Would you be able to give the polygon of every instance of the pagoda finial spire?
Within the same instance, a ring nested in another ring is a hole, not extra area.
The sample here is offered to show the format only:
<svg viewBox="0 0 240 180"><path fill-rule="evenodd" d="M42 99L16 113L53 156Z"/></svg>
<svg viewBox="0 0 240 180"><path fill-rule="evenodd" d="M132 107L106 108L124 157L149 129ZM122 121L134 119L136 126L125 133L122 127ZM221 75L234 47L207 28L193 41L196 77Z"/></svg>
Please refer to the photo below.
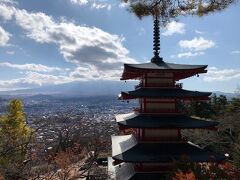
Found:
<svg viewBox="0 0 240 180"><path fill-rule="evenodd" d="M157 62L162 61L162 58L159 57L160 49L160 23L158 19L158 15L155 15L154 26L153 40L153 44L154 56L151 60L153 62Z"/></svg>

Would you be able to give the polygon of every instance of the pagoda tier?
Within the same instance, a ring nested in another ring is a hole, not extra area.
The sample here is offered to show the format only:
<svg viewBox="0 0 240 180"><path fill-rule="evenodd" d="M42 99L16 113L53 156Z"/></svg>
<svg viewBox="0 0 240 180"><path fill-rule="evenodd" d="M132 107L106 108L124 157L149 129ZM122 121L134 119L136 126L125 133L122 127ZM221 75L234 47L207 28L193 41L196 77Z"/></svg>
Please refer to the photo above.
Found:
<svg viewBox="0 0 240 180"><path fill-rule="evenodd" d="M202 129L212 129L219 124L218 122L214 121L207 120L203 120L195 118L180 114L178 115L160 115L144 114L133 112L134 113L116 115L116 120L118 124L120 129L135 128L156 128L177 129L193 129L197 128Z"/></svg>
<svg viewBox="0 0 240 180"><path fill-rule="evenodd" d="M181 99L193 99L206 100L210 99L207 97L211 95L211 92L206 92L192 91L186 90L179 88L146 88L142 87L133 91L129 91L121 92L121 99L125 100L126 99L146 98L159 98L164 99L168 98Z"/></svg>
<svg viewBox="0 0 240 180"><path fill-rule="evenodd" d="M130 163L122 163L118 165L120 166L113 166L113 161L115 161L111 158L108 158L108 168L109 176L111 179L124 180L154 180L165 179L165 174L158 172L153 172L149 173L145 172L140 172L135 169L137 168L134 168L134 164Z"/></svg>
<svg viewBox="0 0 240 180"><path fill-rule="evenodd" d="M125 135L125 137L117 136L112 136L112 158L118 163L124 162L135 163L140 163L144 164L148 163L152 164L153 163L172 163L177 160L181 160L182 158L187 157L189 161L196 162L207 162L218 161L222 161L226 158L224 156L216 153L205 150L189 142L185 143L168 143L146 142L139 142L135 139L133 135Z"/></svg>
<svg viewBox="0 0 240 180"><path fill-rule="evenodd" d="M178 80L190 77L194 75L207 72L206 67L207 69L207 65L187 65L181 64L167 63L161 60L162 61L153 62L138 64L124 64L124 70L122 75L121 80L136 79L142 78L146 73L160 73L158 72L165 73L173 73L173 79L177 81Z"/></svg>
<svg viewBox="0 0 240 180"><path fill-rule="evenodd" d="M111 158L108 158L108 170L110 179L125 180L154 180L165 179L165 174L158 172L153 172L149 173L145 172L140 172L135 169L133 164L131 163L122 163L117 166L113 166L113 161L115 161Z"/></svg>

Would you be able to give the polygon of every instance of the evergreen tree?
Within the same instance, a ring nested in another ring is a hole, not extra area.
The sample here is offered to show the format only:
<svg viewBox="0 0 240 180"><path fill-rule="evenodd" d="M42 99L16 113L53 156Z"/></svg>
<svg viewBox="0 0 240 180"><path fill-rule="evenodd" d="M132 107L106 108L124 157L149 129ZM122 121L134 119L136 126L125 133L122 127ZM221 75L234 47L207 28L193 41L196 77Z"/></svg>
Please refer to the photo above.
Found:
<svg viewBox="0 0 240 180"><path fill-rule="evenodd" d="M26 121L25 115L23 109L23 105L21 101L17 99L14 99L9 102L7 109L7 113L0 117L0 170L1 170L3 174L10 173L10 174L14 174L15 173L11 171L18 171L18 165L21 165L25 159L27 151L28 145L30 141L33 134L33 130L29 127L27 125L25 121Z"/></svg>
<svg viewBox="0 0 240 180"><path fill-rule="evenodd" d="M222 95L221 95L217 97L216 94L213 94L212 98L211 96L211 101L212 115L214 114L216 116L220 116L218 115L223 114L226 108L228 101L227 103L227 99L226 96Z"/></svg>
<svg viewBox="0 0 240 180"><path fill-rule="evenodd" d="M240 112L240 98L232 98L231 102L227 105L227 112L231 113L235 113Z"/></svg>
<svg viewBox="0 0 240 180"><path fill-rule="evenodd" d="M130 9L129 7L130 12L133 12L137 17L141 18L149 15L156 16L156 15L160 17L160 21L164 26L169 20L181 15L195 15L202 16L211 13L211 12L220 11L226 8L230 5L234 3L236 0L125 0L123 1L130 4Z"/></svg>

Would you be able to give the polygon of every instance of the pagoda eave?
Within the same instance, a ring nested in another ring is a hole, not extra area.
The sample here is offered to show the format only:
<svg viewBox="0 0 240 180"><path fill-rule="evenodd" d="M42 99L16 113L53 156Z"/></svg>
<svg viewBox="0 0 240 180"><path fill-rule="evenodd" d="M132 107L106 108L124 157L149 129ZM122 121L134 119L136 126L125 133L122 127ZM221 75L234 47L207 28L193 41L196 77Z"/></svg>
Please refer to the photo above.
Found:
<svg viewBox="0 0 240 180"><path fill-rule="evenodd" d="M142 65L143 67L134 67L133 65L125 64L124 66L124 70L122 75L121 80L136 79L138 79L145 75L147 73L173 73L174 75L174 79L177 80L178 80L193 76L197 74L205 73L207 72L206 67L207 69L207 65L203 65L195 66L188 65L182 66L175 64L166 63L165 62L164 67L154 67L154 65L151 69L151 66L147 68L144 68L144 66L145 64L139 64L139 66L141 66ZM154 63L145 63L148 64L156 64ZM181 66L178 67L173 67L175 66Z"/></svg>
<svg viewBox="0 0 240 180"><path fill-rule="evenodd" d="M179 114L180 115L162 115L144 114L134 113L131 113L127 114L122 114L116 115L116 120L121 129L137 128L141 128L162 129L196 129L196 128L212 130L216 130L215 126L216 126L220 123L215 121L209 120L205 120L191 117Z"/></svg>
<svg viewBox="0 0 240 180"><path fill-rule="evenodd" d="M140 127L134 126L124 125L120 123L117 123L119 127L120 130L126 130L134 128L149 129L157 129L161 130L168 129L178 130L187 129L202 129L214 131L218 130L218 128L214 126L218 126L216 125L204 127L173 127L169 126L155 127Z"/></svg>
<svg viewBox="0 0 240 180"><path fill-rule="evenodd" d="M126 151L112 157L115 161L116 160L120 162L137 163L172 163L176 161L180 160L184 158L191 162L210 162L215 161L220 162L224 160L225 160L225 156L215 153L208 151L207 151L189 143L142 143L140 142Z"/></svg>
<svg viewBox="0 0 240 180"><path fill-rule="evenodd" d="M138 88L140 89L136 89L133 91L129 91L121 92L121 96L120 99L125 100L129 99L144 98L157 98L166 99L170 98L188 100L195 99L204 100L208 100L210 95L213 93L209 92L206 92L192 91L176 88Z"/></svg>
<svg viewBox="0 0 240 180"><path fill-rule="evenodd" d="M184 79L195 75L198 74L206 73L207 71L208 70L188 71L182 72L178 72L171 70L165 70L161 72L172 73L174 74L174 79L177 81L181 79ZM147 73L158 73L158 72L153 70L151 71L147 70L149 71L146 71L145 73L141 71L141 72L136 71L135 73L125 72L123 73L121 78L119 79L121 80L138 79L139 79Z"/></svg>
<svg viewBox="0 0 240 180"><path fill-rule="evenodd" d="M148 97L150 96L135 96L127 94L123 92L121 94L121 98L119 99L124 100L136 99L141 98L157 98L166 99L173 98L177 100L194 100L192 99L197 100L210 100L210 98L205 96L200 96L196 97L192 96L180 97L174 97L168 96L164 97L160 96L150 97L152 96Z"/></svg>

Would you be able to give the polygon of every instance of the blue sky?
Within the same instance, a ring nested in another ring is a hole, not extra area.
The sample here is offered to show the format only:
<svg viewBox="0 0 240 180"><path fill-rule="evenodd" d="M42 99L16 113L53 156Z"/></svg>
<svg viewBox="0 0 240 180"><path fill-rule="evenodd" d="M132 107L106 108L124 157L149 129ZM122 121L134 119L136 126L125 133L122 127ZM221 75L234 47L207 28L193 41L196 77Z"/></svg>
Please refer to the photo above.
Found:
<svg viewBox="0 0 240 180"><path fill-rule="evenodd" d="M148 17L140 20L126 10L126 4L122 4L121 1L95 0L43 0L39 1L27 0L16 1L10 0L0 0L0 91L29 88L79 81L105 80L118 81L122 72L123 63L137 63L148 62L152 56L152 18ZM175 21L170 22L166 27L161 29L161 56L168 62L188 64L208 64L208 74L183 80L184 88L206 91L215 91L234 92L240 85L240 24L237 20L240 16L239 3L221 12L202 17L194 17L190 16L180 17Z"/></svg>

